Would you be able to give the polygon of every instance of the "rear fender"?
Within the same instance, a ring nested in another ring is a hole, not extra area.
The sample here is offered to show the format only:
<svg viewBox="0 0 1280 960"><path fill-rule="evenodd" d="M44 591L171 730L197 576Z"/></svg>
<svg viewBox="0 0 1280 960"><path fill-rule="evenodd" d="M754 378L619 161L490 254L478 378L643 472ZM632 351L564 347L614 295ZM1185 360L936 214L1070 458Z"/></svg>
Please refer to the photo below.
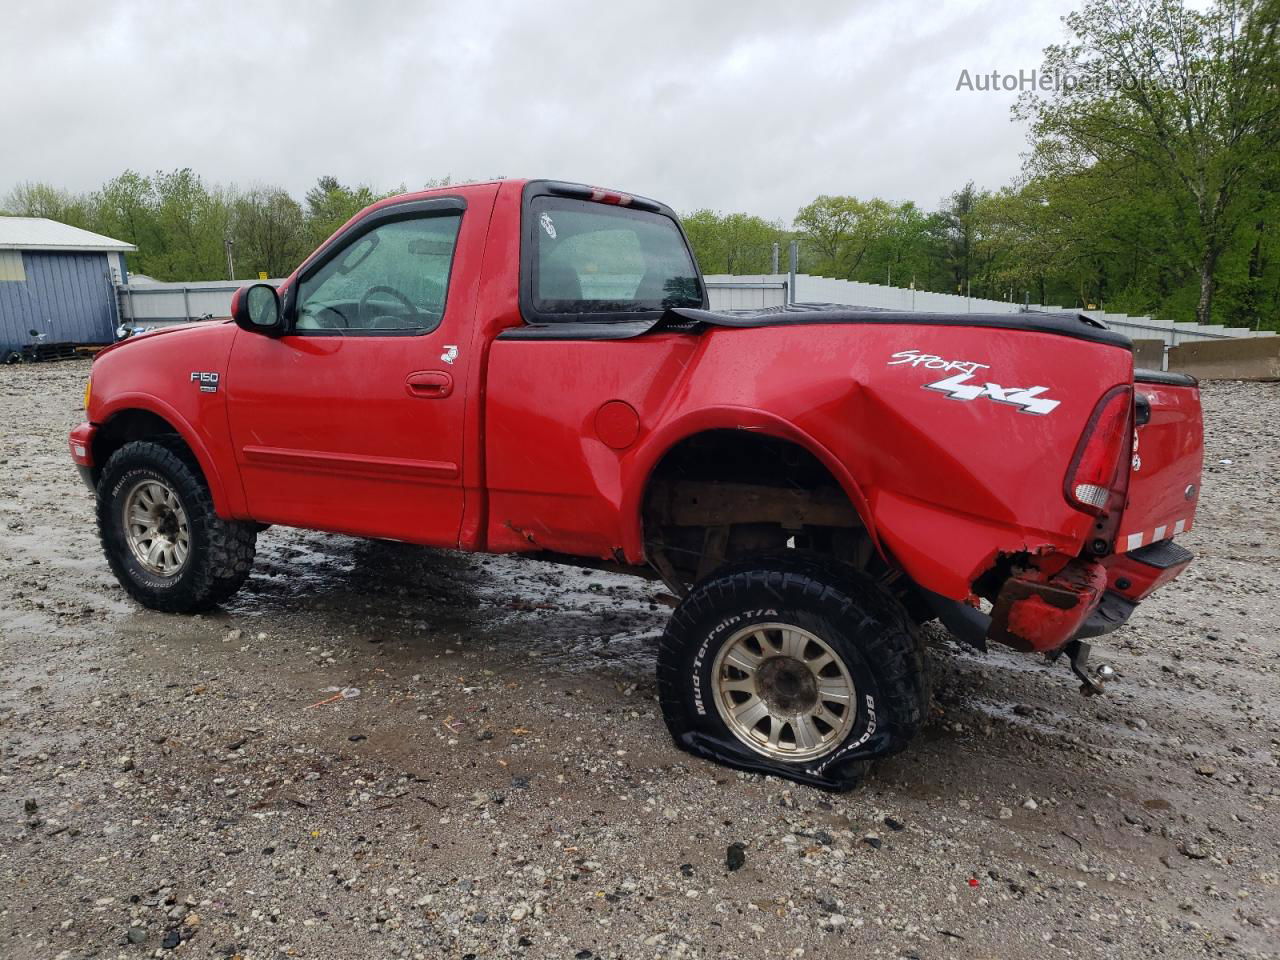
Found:
<svg viewBox="0 0 1280 960"><path fill-rule="evenodd" d="M677 444L697 434L714 430L745 430L792 442L811 453L834 477L848 497L878 552L884 555L866 498L851 474L831 452L811 436L780 417L754 408L731 406L716 406L693 411L663 425L652 433L634 455L630 471L633 481L625 484L621 507L626 525L623 529L623 550L628 563L639 564L645 561L642 514L644 499L656 467Z"/></svg>
<svg viewBox="0 0 1280 960"><path fill-rule="evenodd" d="M997 563L1002 556L1051 554L1057 552L1072 554L1078 551L1078 545L1069 538L1043 531L1032 531L962 513L886 490L875 490L870 510L884 548L917 585L949 599L963 600L972 592L974 580Z"/></svg>

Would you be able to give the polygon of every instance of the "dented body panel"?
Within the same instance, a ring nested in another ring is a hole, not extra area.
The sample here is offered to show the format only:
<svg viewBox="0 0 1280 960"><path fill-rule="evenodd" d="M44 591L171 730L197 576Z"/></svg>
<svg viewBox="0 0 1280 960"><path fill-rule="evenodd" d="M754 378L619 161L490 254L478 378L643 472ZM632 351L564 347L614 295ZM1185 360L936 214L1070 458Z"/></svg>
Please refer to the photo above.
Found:
<svg viewBox="0 0 1280 960"><path fill-rule="evenodd" d="M975 579L1002 554L1041 549L1078 552L1091 528L1091 518L1069 507L1059 490L1082 427L1102 392L1133 377L1129 352L1040 334L925 326L814 326L799 334L791 329L711 330L695 338L671 333L622 342L500 341L493 347L486 413L493 546L531 550L502 532L503 523L540 531L539 547L573 553L590 544L602 553L620 545L630 563L643 561L638 495L652 466L682 437L717 427L763 431L797 441L830 466L877 542L923 587L946 596L964 597ZM1043 386L1058 406L1043 416L983 398L965 402L928 388L955 372L893 362L894 355L906 350L988 364L990 380L1023 387ZM640 431L632 449L612 450L593 433L592 418L603 397L630 403L639 415ZM572 390L546 391L548 372L576 385ZM535 410L526 403L530 395L540 396Z"/></svg>

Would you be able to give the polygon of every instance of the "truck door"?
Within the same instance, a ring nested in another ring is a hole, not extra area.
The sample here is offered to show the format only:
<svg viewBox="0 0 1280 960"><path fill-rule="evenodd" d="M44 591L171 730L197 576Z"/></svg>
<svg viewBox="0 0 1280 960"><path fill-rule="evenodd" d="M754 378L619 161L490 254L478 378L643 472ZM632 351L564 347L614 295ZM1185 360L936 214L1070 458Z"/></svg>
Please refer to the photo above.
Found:
<svg viewBox="0 0 1280 960"><path fill-rule="evenodd" d="M329 243L290 280L284 300L290 331L278 339L239 331L233 347L225 385L231 433L251 515L259 521L440 545L456 545L463 507L462 465L465 395L475 284L461 278L477 270L487 217L468 212L461 197L408 201L374 210Z"/></svg>

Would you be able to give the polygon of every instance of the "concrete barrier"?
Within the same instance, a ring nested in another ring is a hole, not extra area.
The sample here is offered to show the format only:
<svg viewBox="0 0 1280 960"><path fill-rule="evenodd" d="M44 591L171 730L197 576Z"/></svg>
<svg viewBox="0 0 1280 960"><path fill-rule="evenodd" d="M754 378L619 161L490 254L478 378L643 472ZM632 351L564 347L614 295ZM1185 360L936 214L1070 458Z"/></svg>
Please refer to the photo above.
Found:
<svg viewBox="0 0 1280 960"><path fill-rule="evenodd" d="M1160 371L1164 369L1165 349L1165 341L1161 339L1132 339L1135 368Z"/></svg>
<svg viewBox="0 0 1280 960"><path fill-rule="evenodd" d="M1180 344L1169 349L1169 371L1187 373L1201 379L1273 381L1280 380L1280 337L1206 341Z"/></svg>

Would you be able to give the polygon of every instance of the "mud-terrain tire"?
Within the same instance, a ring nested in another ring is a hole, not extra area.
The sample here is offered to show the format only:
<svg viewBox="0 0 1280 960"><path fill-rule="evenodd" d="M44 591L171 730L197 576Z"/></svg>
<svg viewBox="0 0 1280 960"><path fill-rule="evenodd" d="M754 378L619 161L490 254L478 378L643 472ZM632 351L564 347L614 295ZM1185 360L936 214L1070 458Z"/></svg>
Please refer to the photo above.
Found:
<svg viewBox="0 0 1280 960"><path fill-rule="evenodd" d="M902 605L874 581L845 566L801 556L752 560L726 566L695 586L673 613L660 644L657 667L659 696L666 724L677 745L694 754L741 769L780 776L827 789L844 790L856 786L872 758L902 750L924 722L930 701L927 668L921 638Z"/></svg>
<svg viewBox="0 0 1280 960"><path fill-rule="evenodd" d="M256 525L222 519L215 513L211 495L191 454L179 444L159 440L127 442L108 459L97 484L97 517L100 539L110 568L128 594L144 606L164 612L187 613L210 609L232 597L250 574L255 554ZM126 526L126 510L139 522Z"/></svg>

